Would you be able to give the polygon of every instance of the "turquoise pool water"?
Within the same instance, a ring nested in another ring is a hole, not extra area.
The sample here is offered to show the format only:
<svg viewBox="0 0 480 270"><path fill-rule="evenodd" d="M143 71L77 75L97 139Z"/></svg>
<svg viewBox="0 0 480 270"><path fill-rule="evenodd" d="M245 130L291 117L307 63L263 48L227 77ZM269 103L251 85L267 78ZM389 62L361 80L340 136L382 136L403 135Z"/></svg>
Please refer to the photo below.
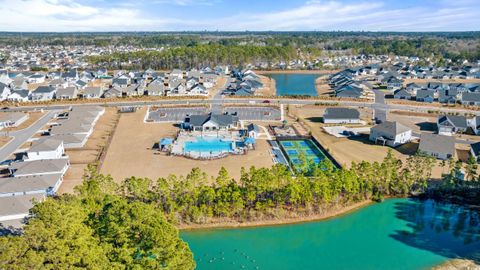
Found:
<svg viewBox="0 0 480 270"><path fill-rule="evenodd" d="M284 150L287 156L287 158L293 166L299 166L301 162L299 158L302 153L310 163L312 161L317 164L326 157L320 149L315 145L313 141L309 140L290 140L288 141L280 141L280 145Z"/></svg>
<svg viewBox="0 0 480 270"><path fill-rule="evenodd" d="M357 270L372 269L406 270L427 269L453 258L471 258L480 261L478 254L480 250L478 215L461 207L445 204L438 204L432 201L418 201L410 199L392 199L362 209L347 215L323 221L290 225L239 229L222 229L202 231L186 231L181 233L181 237L188 242L193 252L199 270L260 269L353 269Z"/></svg>
<svg viewBox="0 0 480 270"><path fill-rule="evenodd" d="M269 74L265 75L275 80L276 90L277 96L298 95L317 96L317 93L315 85L315 80L321 75L315 74Z"/></svg>
<svg viewBox="0 0 480 270"><path fill-rule="evenodd" d="M225 141L215 137L197 137L195 142L185 142L184 147L184 152L192 152L190 151L197 152L206 153L215 152L213 153L220 152L229 152L233 151L232 145L232 141Z"/></svg>

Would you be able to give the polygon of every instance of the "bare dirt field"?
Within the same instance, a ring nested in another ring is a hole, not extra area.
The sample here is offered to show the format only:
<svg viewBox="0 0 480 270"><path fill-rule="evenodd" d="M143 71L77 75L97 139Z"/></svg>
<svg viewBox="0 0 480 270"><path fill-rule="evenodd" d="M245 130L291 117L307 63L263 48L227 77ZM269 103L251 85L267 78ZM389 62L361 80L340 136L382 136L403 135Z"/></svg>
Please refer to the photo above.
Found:
<svg viewBox="0 0 480 270"><path fill-rule="evenodd" d="M324 96L328 96L328 97L334 94L334 92L332 88L328 85L327 76L321 76L315 80L316 89L317 91L317 95L320 97Z"/></svg>
<svg viewBox="0 0 480 270"><path fill-rule="evenodd" d="M163 137L170 137L174 138L177 132L178 128L170 123L161 124L153 123L144 123L143 121L146 111L146 107L134 113L126 114L122 114L104 161L100 171L105 174L110 174L118 182L128 177L134 176L141 177L147 177L155 180L161 177L165 177L171 174L182 175L188 174L192 168L199 167L208 174L215 177L222 166L226 168L232 177L238 179L240 175L240 171L241 167L248 168L252 166L261 167L270 167L274 164L269 153L269 144L264 140L257 140L257 150L249 151L246 155L238 156L231 156L222 159L210 161L201 161L193 160L182 157L168 156L151 148Z"/></svg>
<svg viewBox="0 0 480 270"><path fill-rule="evenodd" d="M97 122L95 126L92 134L83 148L66 150L66 153L69 157L71 165L66 174L63 182L59 189L59 193L72 193L75 186L81 183L83 174L88 165L100 162L102 153L107 145L110 137L114 131L119 115L116 108L106 108L105 112Z"/></svg>
<svg viewBox="0 0 480 270"><path fill-rule="evenodd" d="M216 85L208 90L209 92L209 96L212 97L216 95L217 93L225 88L225 85L227 81L227 77L225 76L220 76L217 78Z"/></svg>

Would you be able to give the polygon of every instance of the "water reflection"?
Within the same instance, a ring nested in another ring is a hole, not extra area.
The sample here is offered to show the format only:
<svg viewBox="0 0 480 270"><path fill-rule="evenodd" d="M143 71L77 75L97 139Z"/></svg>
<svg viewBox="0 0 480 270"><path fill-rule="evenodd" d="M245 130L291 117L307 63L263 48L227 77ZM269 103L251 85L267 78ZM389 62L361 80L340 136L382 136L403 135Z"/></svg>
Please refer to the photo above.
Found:
<svg viewBox="0 0 480 270"><path fill-rule="evenodd" d="M416 248L427 250L445 257L452 258L468 258L480 264L480 220L479 213L457 205L441 203L431 200L425 201L409 200L395 203L396 217L407 223L407 229L403 230L397 230L390 236L403 243Z"/></svg>

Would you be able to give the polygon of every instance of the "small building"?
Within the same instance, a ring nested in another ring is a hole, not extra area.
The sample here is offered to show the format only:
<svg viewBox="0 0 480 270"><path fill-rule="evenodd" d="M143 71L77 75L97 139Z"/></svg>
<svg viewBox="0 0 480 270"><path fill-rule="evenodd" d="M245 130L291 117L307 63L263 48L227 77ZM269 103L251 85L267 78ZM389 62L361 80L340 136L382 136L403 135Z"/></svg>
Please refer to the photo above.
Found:
<svg viewBox="0 0 480 270"><path fill-rule="evenodd" d="M43 175L33 175L16 177L12 177L0 178L0 198L7 197L29 195L38 194L46 196L54 195L60 186L63 180L63 174L47 174Z"/></svg>
<svg viewBox="0 0 480 270"><path fill-rule="evenodd" d="M58 159L63 157L65 153L63 141L55 139L50 137L46 137L33 142L29 150L26 151L26 161L38 160L53 159Z"/></svg>
<svg viewBox="0 0 480 270"><path fill-rule="evenodd" d="M384 145L387 145L392 147L396 147L403 144L410 142L412 139L412 130L409 128L397 122L385 121L371 128L369 138L372 141L376 143L380 142Z"/></svg>
<svg viewBox="0 0 480 270"><path fill-rule="evenodd" d="M183 126L186 129L194 131L210 131L225 130L237 127L239 122L239 120L237 116L226 114L207 114L205 115L193 115L185 119Z"/></svg>
<svg viewBox="0 0 480 270"><path fill-rule="evenodd" d="M25 102L29 101L30 97L30 93L28 90L24 90L24 89L22 90L18 90L12 91L10 95L7 98L8 101L19 102Z"/></svg>
<svg viewBox="0 0 480 270"><path fill-rule="evenodd" d="M480 92L465 92L464 94L463 92L461 99L461 103L464 105L471 105L480 106Z"/></svg>
<svg viewBox="0 0 480 270"><path fill-rule="evenodd" d="M409 100L413 97L412 96L409 92L404 89L399 89L401 90L396 90L394 93L394 99L400 99Z"/></svg>
<svg viewBox="0 0 480 270"><path fill-rule="evenodd" d="M2 128L13 127L17 127L24 122L30 117L27 113L17 112L6 112L4 113L0 113L0 127Z"/></svg>
<svg viewBox="0 0 480 270"><path fill-rule="evenodd" d="M101 87L86 87L81 91L80 95L81 97L86 99L99 98L102 96L103 92Z"/></svg>
<svg viewBox="0 0 480 270"><path fill-rule="evenodd" d="M252 123L247 126L248 137L256 139L257 137L258 139L259 132L260 134L258 126Z"/></svg>
<svg viewBox="0 0 480 270"><path fill-rule="evenodd" d="M456 152L455 147L455 141L454 137L427 133L422 133L421 137L418 151L425 154L438 158L436 159L446 160L454 157Z"/></svg>
<svg viewBox="0 0 480 270"><path fill-rule="evenodd" d="M445 115L443 116L439 116L437 122L437 124L438 134L443 135L450 136L456 133L464 133L468 130L467 120L465 116L455 116Z"/></svg>
<svg viewBox="0 0 480 270"><path fill-rule="evenodd" d="M350 108L327 108L323 116L323 122L327 124L344 124L349 123L356 124L360 123L360 114L358 110Z"/></svg>

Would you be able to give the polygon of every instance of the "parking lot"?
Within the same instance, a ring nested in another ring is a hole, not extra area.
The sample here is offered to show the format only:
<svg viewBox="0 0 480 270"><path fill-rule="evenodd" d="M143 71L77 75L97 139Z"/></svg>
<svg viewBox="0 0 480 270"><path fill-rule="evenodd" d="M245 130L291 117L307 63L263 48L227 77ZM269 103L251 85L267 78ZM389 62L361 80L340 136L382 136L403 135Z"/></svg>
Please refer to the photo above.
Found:
<svg viewBox="0 0 480 270"><path fill-rule="evenodd" d="M227 107L223 109L223 113L233 114L238 116L239 120L248 121L281 121L281 112L280 108L272 107Z"/></svg>
<svg viewBox="0 0 480 270"><path fill-rule="evenodd" d="M188 108L159 108L153 111L149 111L145 122L182 122L187 116L192 115L203 114L207 113L207 108L203 107L192 107Z"/></svg>

